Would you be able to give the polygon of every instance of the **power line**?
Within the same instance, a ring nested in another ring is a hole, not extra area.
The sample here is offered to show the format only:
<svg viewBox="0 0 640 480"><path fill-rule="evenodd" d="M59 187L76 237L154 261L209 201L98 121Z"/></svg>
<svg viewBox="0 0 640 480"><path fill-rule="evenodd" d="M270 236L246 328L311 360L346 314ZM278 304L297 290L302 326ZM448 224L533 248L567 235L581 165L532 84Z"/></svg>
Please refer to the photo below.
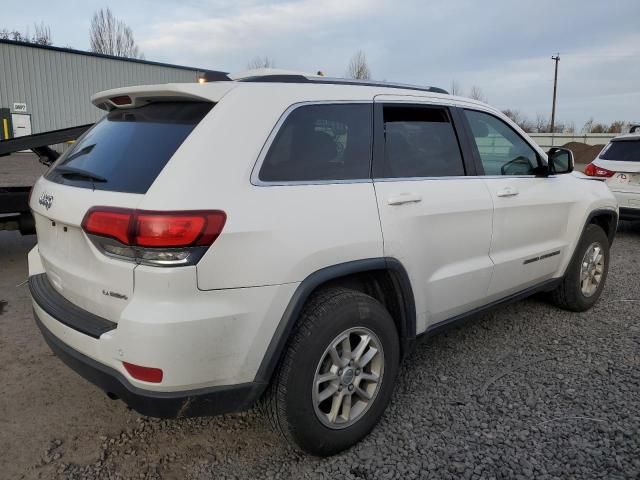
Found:
<svg viewBox="0 0 640 480"><path fill-rule="evenodd" d="M616 57L623 58L636 57L640 57L640 53L613 53L591 54L581 54L569 53L563 52L563 56L576 57L584 58L601 57Z"/></svg>

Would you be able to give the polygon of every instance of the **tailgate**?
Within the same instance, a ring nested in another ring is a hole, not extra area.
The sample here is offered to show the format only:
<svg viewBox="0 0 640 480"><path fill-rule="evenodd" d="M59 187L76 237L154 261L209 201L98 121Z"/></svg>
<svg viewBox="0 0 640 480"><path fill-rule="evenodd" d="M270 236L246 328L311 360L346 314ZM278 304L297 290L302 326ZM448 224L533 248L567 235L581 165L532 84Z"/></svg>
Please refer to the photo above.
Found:
<svg viewBox="0 0 640 480"><path fill-rule="evenodd" d="M607 185L614 191L640 194L640 161L636 162L624 161L615 161L598 159L597 164L602 167L615 173L610 177L606 179Z"/></svg>
<svg viewBox="0 0 640 480"><path fill-rule="evenodd" d="M59 158L49 171L34 186L30 202L35 219L39 253L49 281L60 294L75 305L93 314L116 323L132 296L134 288L134 271L136 264L132 259L114 258L103 253L81 228L84 217L91 207L123 208L131 211L137 208L148 189L185 140L213 107L211 102L172 99L164 102L156 102L133 95L122 97L141 106L112 109Z"/></svg>
<svg viewBox="0 0 640 480"><path fill-rule="evenodd" d="M136 264L109 258L97 250L81 228L82 219L89 208L98 205L108 205L120 207L135 208L140 201L143 195L78 188L59 184L41 178L34 186L30 203L35 220L38 240L38 250L49 281L58 292L68 300L79 307L101 317L116 322L132 295L134 284L133 271Z"/></svg>

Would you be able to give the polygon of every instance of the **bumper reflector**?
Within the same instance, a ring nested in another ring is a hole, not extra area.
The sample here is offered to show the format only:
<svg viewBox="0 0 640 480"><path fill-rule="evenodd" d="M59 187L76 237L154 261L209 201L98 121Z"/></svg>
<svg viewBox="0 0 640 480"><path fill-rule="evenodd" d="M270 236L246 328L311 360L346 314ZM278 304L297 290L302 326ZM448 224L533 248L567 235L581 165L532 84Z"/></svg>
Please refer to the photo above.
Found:
<svg viewBox="0 0 640 480"><path fill-rule="evenodd" d="M123 362L123 364L128 373L135 379L152 383L160 383L163 378L163 372L161 369L149 367L140 366L126 362Z"/></svg>

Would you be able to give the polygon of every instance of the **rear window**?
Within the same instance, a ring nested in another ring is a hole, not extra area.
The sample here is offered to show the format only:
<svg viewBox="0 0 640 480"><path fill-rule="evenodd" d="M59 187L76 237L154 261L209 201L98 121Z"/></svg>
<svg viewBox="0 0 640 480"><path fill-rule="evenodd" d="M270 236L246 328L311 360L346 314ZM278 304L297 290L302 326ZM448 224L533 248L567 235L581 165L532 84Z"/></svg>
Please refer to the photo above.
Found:
<svg viewBox="0 0 640 480"><path fill-rule="evenodd" d="M328 104L324 105L309 105L296 108L286 119L269 150L259 173L259 180L273 182L330 181L370 178L372 106L365 104Z"/></svg>
<svg viewBox="0 0 640 480"><path fill-rule="evenodd" d="M164 102L151 104L133 109L113 110L82 136L73 147L64 154L47 174L46 178L54 182L92 189L133 193L145 193L175 152L196 126L213 107L213 103L195 102Z"/></svg>
<svg viewBox="0 0 640 480"><path fill-rule="evenodd" d="M625 161L633 161L640 162L640 140L633 140L629 141L625 140L626 141L616 141L610 142L600 154L599 158L606 160Z"/></svg>

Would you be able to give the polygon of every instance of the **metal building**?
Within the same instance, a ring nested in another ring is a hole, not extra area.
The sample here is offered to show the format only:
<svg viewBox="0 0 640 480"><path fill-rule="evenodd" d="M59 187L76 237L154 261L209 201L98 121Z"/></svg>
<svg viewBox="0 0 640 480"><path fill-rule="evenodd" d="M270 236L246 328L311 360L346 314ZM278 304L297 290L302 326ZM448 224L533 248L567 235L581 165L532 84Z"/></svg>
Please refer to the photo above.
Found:
<svg viewBox="0 0 640 480"><path fill-rule="evenodd" d="M125 86L174 82L193 82L221 73L198 68L167 64L143 60L123 58L64 48L45 46L0 39L0 139L4 139L95 122L105 113L90 104L90 96L98 91Z"/></svg>

